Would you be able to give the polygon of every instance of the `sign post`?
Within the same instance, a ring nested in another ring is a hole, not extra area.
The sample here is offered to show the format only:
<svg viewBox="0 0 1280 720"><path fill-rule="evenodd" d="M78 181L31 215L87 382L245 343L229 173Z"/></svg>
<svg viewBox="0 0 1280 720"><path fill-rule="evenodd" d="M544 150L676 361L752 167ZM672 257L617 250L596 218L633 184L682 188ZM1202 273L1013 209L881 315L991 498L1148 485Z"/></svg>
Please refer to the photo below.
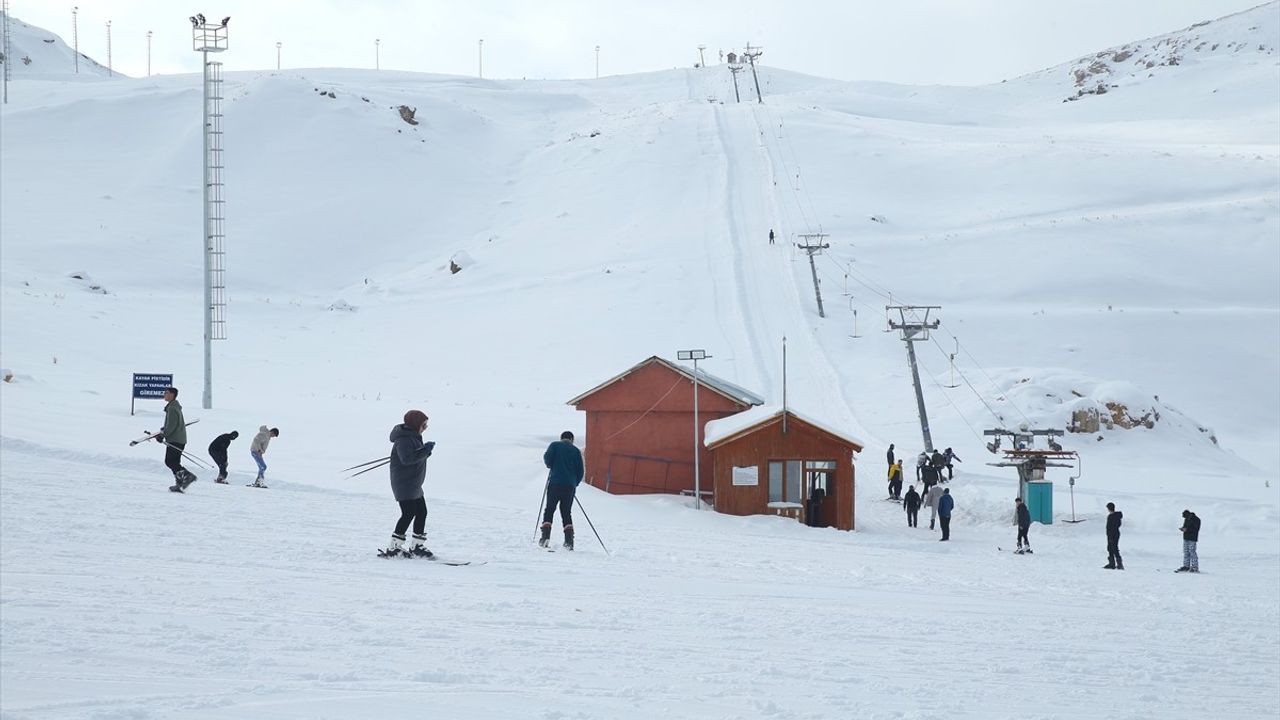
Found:
<svg viewBox="0 0 1280 720"><path fill-rule="evenodd" d="M163 399L165 389L173 385L173 374L145 374L133 373L132 381L131 417L134 413L136 399Z"/></svg>

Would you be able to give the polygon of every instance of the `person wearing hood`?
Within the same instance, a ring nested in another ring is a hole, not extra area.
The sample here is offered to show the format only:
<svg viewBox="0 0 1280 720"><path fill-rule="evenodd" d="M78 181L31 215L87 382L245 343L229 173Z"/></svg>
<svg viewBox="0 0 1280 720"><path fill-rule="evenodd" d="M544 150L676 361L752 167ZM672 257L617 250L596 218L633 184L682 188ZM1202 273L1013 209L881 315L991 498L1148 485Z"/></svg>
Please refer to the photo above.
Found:
<svg viewBox="0 0 1280 720"><path fill-rule="evenodd" d="M900 463L894 463L890 465L888 473L888 499L893 500L901 500L901 489L903 482L903 477L902 468Z"/></svg>
<svg viewBox="0 0 1280 720"><path fill-rule="evenodd" d="M265 487L264 478L267 466L263 458L266 452L271 439L279 436L278 428L269 428L265 425L262 425L252 441L250 446L251 454L258 468L258 474L252 486L259 487Z"/></svg>
<svg viewBox="0 0 1280 720"><path fill-rule="evenodd" d="M218 436L208 447L208 453L219 469L219 473L214 481L219 484L227 484L228 468L228 451L230 442L239 437L238 430Z"/></svg>
<svg viewBox="0 0 1280 720"><path fill-rule="evenodd" d="M1114 569L1123 570L1124 568L1119 548L1120 530L1122 519L1122 513L1116 509L1114 502L1109 502L1105 505L1109 512L1106 523L1106 530L1108 562L1103 569Z"/></svg>
<svg viewBox="0 0 1280 720"><path fill-rule="evenodd" d="M892 442L888 448L886 455L889 467L895 465L895 446Z"/></svg>
<svg viewBox="0 0 1280 720"><path fill-rule="evenodd" d="M1188 509L1182 512L1183 525L1180 529L1183 535L1184 563L1174 572L1185 572L1198 573L1198 558L1197 551L1198 535L1201 525L1201 521L1196 514Z"/></svg>
<svg viewBox="0 0 1280 720"><path fill-rule="evenodd" d="M406 555L432 558L433 554L425 545L425 523L428 512L423 491L427 459L431 456L436 442L424 442L422 436L428 424L428 417L420 410L409 410L403 417L404 422L393 427L389 437L392 447L389 460L390 482L394 498L400 506L401 514L395 525L389 546L381 554L388 556ZM405 549L406 533L411 523L413 527L413 540L409 547Z"/></svg>
<svg viewBox="0 0 1280 720"><path fill-rule="evenodd" d="M903 498L903 506L906 510L908 525L910 527L918 527L918 515L921 502L921 497L918 493L912 484Z"/></svg>
<svg viewBox="0 0 1280 720"><path fill-rule="evenodd" d="M1021 497L1015 498L1015 521L1018 529L1016 554L1021 554L1032 553L1029 543L1029 531L1031 520L1029 510Z"/></svg>

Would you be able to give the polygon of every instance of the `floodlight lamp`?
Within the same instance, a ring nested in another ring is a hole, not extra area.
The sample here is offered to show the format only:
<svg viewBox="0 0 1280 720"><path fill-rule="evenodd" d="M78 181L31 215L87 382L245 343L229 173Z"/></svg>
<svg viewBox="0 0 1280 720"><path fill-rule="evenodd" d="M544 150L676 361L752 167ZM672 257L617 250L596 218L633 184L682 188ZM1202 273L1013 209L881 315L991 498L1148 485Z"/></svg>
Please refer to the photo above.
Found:
<svg viewBox="0 0 1280 720"><path fill-rule="evenodd" d="M206 23L206 19L204 15L201 13L197 13L196 17L201 25L205 24Z"/></svg>
<svg viewBox="0 0 1280 720"><path fill-rule="evenodd" d="M198 27L198 21L196 17L192 15L189 19L193 27Z"/></svg>
<svg viewBox="0 0 1280 720"><path fill-rule="evenodd" d="M228 25L230 18L230 16L228 16L223 18L222 23L222 27L225 27L224 28Z"/></svg>

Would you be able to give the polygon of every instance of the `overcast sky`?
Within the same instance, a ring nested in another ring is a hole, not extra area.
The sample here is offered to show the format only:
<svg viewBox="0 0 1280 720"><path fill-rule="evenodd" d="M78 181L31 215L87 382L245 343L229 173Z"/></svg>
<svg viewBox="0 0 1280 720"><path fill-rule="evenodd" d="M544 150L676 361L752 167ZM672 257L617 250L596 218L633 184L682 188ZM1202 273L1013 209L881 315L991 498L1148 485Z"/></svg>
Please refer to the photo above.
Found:
<svg viewBox="0 0 1280 720"><path fill-rule="evenodd" d="M228 70L273 69L276 64L276 42L282 42L282 67L375 67L375 39L379 39L381 68L475 75L481 40L485 78L592 78L597 44L601 75L622 74L694 65L698 60L697 45L705 43L708 65L719 61L719 50L739 49L748 42L764 47L763 64L830 78L924 84L978 84L996 82L1064 62L1104 48L1171 31L1258 5L1258 0L737 0L628 0L191 0L78 0L80 50L106 63L106 21L111 20L113 68L134 76L146 75L147 30L153 31L152 72L199 72L199 56L191 50L189 15L202 11L211 20L230 15L230 49L220 58ZM72 0L9 0L13 16L72 40Z"/></svg>

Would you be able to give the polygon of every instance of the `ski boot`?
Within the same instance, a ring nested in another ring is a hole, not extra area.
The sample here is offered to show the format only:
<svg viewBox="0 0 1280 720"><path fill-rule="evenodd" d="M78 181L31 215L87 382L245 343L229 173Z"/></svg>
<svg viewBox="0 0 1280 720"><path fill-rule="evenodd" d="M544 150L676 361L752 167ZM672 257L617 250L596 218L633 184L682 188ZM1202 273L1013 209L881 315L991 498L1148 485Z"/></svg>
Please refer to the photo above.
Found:
<svg viewBox="0 0 1280 720"><path fill-rule="evenodd" d="M254 482L247 486L258 488L267 488L267 486L265 485L263 476L259 475Z"/></svg>
<svg viewBox="0 0 1280 720"><path fill-rule="evenodd" d="M541 526L541 535L538 541L539 548L540 547L549 549L549 542L552 525L548 522L544 522Z"/></svg>
<svg viewBox="0 0 1280 720"><path fill-rule="evenodd" d="M1111 563L1107 563L1109 564L1102 566L1103 569L1117 569L1116 565Z"/></svg>
<svg viewBox="0 0 1280 720"><path fill-rule="evenodd" d="M1116 565L1115 569L1120 570L1124 570L1124 568L1123 563L1118 561Z"/></svg>
<svg viewBox="0 0 1280 720"><path fill-rule="evenodd" d="M189 471L183 468L176 475L178 480L178 484L181 490L184 491L199 478Z"/></svg>
<svg viewBox="0 0 1280 720"><path fill-rule="evenodd" d="M406 554L421 558L432 559L435 555L426 547L425 540L425 534L420 534L414 533L409 549Z"/></svg>
<svg viewBox="0 0 1280 720"><path fill-rule="evenodd" d="M226 475L220 475L216 477L214 482L217 484L229 484L228 480Z"/></svg>
<svg viewBox="0 0 1280 720"><path fill-rule="evenodd" d="M388 547L378 551L378 557L398 557L405 554L403 547L405 542L405 536L393 533L391 537L391 541Z"/></svg>
<svg viewBox="0 0 1280 720"><path fill-rule="evenodd" d="M574 550L574 533L573 526L569 525L564 528L565 537L563 545L565 549L570 551Z"/></svg>
<svg viewBox="0 0 1280 720"><path fill-rule="evenodd" d="M1027 554L1034 554L1032 550L1028 544L1024 549L1024 553Z"/></svg>
<svg viewBox="0 0 1280 720"><path fill-rule="evenodd" d="M1177 569L1173 572L1178 573L1189 572L1190 568L1186 566L1182 566Z"/></svg>

